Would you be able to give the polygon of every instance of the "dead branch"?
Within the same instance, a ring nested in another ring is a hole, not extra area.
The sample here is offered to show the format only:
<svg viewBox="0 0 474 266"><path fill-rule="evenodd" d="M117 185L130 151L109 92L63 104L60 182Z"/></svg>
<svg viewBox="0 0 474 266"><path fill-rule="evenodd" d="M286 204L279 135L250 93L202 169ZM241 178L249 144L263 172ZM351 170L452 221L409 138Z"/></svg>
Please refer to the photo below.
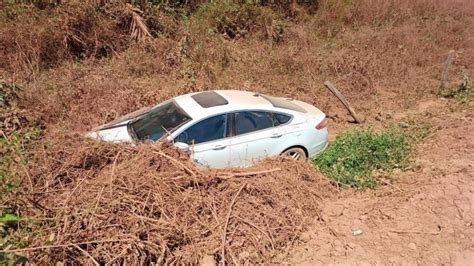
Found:
<svg viewBox="0 0 474 266"><path fill-rule="evenodd" d="M343 104L349 112L354 119L356 123L362 123L362 120L358 117L356 113L350 104L347 100L337 89L330 81L325 81L324 84Z"/></svg>
<svg viewBox="0 0 474 266"><path fill-rule="evenodd" d="M222 261L222 265L225 265L225 249L226 243L227 229L229 221L232 211L234 205L236 201L236 200L240 193L246 185L246 183L244 183L237 192L232 200L227 214L226 219L223 230L222 240L221 251Z"/></svg>
<svg viewBox="0 0 474 266"><path fill-rule="evenodd" d="M66 199L63 204L63 206L67 206L68 203L72 196L75 192L82 184L87 178L88 177L84 177L74 188L67 198Z"/></svg>
<svg viewBox="0 0 474 266"><path fill-rule="evenodd" d="M273 251L275 250L274 244L272 239L269 234L262 229L260 228L256 225L251 222L240 217L237 217L239 220L254 228L261 233L266 237L267 237L269 241Z"/></svg>
<svg viewBox="0 0 474 266"><path fill-rule="evenodd" d="M383 179L379 179L381 182L389 186L398 190L399 192L403 192L403 190L397 186L394 185L388 181Z"/></svg>
<svg viewBox="0 0 474 266"><path fill-rule="evenodd" d="M21 252L38 250L42 249L59 248L64 247L62 248L67 248L72 246L88 244L97 244L104 243L117 242L121 242L136 241L136 239L128 238L126 239L107 239L101 240L91 241L76 243L63 244L53 245L49 245L34 247L28 248L12 249L8 249L0 250L0 253L4 253L8 252L10 253L17 252Z"/></svg>
<svg viewBox="0 0 474 266"><path fill-rule="evenodd" d="M94 265L98 265L96 266L100 265L87 251L83 249L79 246L76 244L71 245L76 248L82 252L88 257L90 258Z"/></svg>
<svg viewBox="0 0 474 266"><path fill-rule="evenodd" d="M161 156L166 158L172 162L172 163L181 168L187 173L194 177L196 177L196 174L182 163L178 161L172 157L168 155L163 153L164 152L154 152L157 154Z"/></svg>
<svg viewBox="0 0 474 266"><path fill-rule="evenodd" d="M261 171L247 172L234 172L236 173L228 172L222 172L222 174L227 175L224 179L226 179L234 177L242 177L258 175L266 174L282 170L279 168L275 168L273 169L265 170Z"/></svg>
<svg viewBox="0 0 474 266"><path fill-rule="evenodd" d="M427 232L411 230L390 230L390 232L402 234L424 234L439 235L442 231L442 230L441 226L438 226L438 231L434 232Z"/></svg>

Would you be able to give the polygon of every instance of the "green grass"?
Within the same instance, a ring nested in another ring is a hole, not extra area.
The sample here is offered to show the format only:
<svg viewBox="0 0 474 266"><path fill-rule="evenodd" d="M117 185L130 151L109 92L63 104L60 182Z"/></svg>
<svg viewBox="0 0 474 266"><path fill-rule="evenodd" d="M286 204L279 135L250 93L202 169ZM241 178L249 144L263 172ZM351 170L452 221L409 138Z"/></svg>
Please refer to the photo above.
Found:
<svg viewBox="0 0 474 266"><path fill-rule="evenodd" d="M408 165L408 156L411 150L410 139L403 132L398 129L391 128L379 133L377 133L370 129L358 129L347 132L337 138L322 155L315 159L314 163L319 170L339 184L359 188L372 188L376 186L376 181L373 176L375 171L389 172L396 168L406 168Z"/></svg>

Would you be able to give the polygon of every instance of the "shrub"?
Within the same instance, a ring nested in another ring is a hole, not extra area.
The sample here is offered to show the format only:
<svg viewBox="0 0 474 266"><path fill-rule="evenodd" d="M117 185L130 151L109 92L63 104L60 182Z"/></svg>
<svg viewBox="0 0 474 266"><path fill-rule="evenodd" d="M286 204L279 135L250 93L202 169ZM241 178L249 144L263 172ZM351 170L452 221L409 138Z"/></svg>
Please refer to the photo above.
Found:
<svg viewBox="0 0 474 266"><path fill-rule="evenodd" d="M0 56L6 60L0 60L0 68L4 68L12 72L25 71L31 73L59 66L63 62L71 59L80 60L91 58L105 58L125 50L137 42L147 41L162 34L166 36L173 36L177 30L173 19L163 14L156 8L148 8L149 13L145 13L133 5L119 2L110 2L103 5L95 2L79 3L73 1L61 5L56 8L41 10L28 6L10 4L0 15ZM148 27L149 22L153 28Z"/></svg>
<svg viewBox="0 0 474 266"><path fill-rule="evenodd" d="M270 9L252 4L239 4L231 0L210 2L201 6L195 15L194 26L204 31L209 31L223 35L231 39L235 39L241 37L245 37L251 33L262 32L266 37L276 39L282 32L282 26L275 23L276 17Z"/></svg>
<svg viewBox="0 0 474 266"><path fill-rule="evenodd" d="M377 134L371 130L367 129L365 130L353 130L348 132L337 138L325 152L315 160L315 164L321 172L327 175L339 184L346 185L358 188L374 187L377 183L373 177L373 172L377 170L386 171L390 171L396 168L406 166L407 162L407 157L410 152L410 147L408 139L403 133L394 129L390 129Z"/></svg>
<svg viewBox="0 0 474 266"><path fill-rule="evenodd" d="M452 89L448 88L440 88L440 95L446 98L451 98L456 99L459 103L464 104L465 104L470 101L471 97L472 87L470 80L466 73L464 69L461 69L460 73L460 77L462 81L457 87Z"/></svg>
<svg viewBox="0 0 474 266"><path fill-rule="evenodd" d="M11 84L4 81L0 80L0 205L2 205L3 196L12 191L17 186L20 181L15 173L15 169L27 164L28 154L30 147L34 141L38 140L41 134L40 128L32 127L33 123L26 118L23 110L19 108L17 103L19 99L19 89L15 84Z"/></svg>

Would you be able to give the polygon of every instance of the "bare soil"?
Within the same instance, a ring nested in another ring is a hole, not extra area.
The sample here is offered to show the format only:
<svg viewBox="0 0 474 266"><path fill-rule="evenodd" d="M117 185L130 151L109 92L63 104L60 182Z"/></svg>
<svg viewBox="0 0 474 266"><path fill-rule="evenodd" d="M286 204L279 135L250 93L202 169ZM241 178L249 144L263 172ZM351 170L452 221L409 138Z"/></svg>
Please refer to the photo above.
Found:
<svg viewBox="0 0 474 266"><path fill-rule="evenodd" d="M418 148L417 160L412 170L395 173L396 183L378 189L359 192L347 190L332 198L325 200L323 210L310 231L302 237L303 243L295 248L288 262L299 264L414 264L427 264L472 265L474 258L474 158L473 154L474 144L474 124L473 107L452 113L446 111L446 103L435 101L430 104L418 104L419 115L426 118L440 129ZM352 232L358 229L362 230L362 234L354 236Z"/></svg>
<svg viewBox="0 0 474 266"><path fill-rule="evenodd" d="M0 175L3 166L16 187L7 193L0 181L0 215L12 212L24 220L8 229L6 237L0 239L0 265L3 254L25 256L30 263L123 264L167 263L196 264L210 258L211 263L225 263L362 264L446 264L469 265L474 261L473 192L474 105L459 106L455 99L447 100L438 95L442 65L451 49L456 51L449 73L448 88L457 89L462 81L461 73L474 78L474 0L433 1L429 0L369 0L347 1L321 0L316 15L311 15L301 6L287 14L260 5L260 22L246 36L234 37L213 26L214 18L228 15L218 7L195 13L183 20L156 7L142 6L139 12L123 2L103 6L101 1L68 1L56 7L40 8L33 5L0 5L0 83L18 88L18 94L8 108L0 109ZM330 80L352 104L366 125L380 130L394 123L415 121L436 130L416 148L411 169L393 173L392 179L373 190L357 191L350 189L338 191L312 165L281 160L270 160L251 169L225 172L204 172L195 168L186 156L169 147L126 147L88 141L82 137L85 132L128 113L184 93L213 89L241 89L298 99L316 105L329 116L331 139L348 129L359 126L348 122L347 112L322 84ZM233 15L242 27L255 26L239 14L254 14L242 10ZM145 36L141 42L136 39L137 32ZM35 131L38 139L28 141ZM353 230L361 230L361 234L354 236ZM147 27L133 27L144 22Z"/></svg>

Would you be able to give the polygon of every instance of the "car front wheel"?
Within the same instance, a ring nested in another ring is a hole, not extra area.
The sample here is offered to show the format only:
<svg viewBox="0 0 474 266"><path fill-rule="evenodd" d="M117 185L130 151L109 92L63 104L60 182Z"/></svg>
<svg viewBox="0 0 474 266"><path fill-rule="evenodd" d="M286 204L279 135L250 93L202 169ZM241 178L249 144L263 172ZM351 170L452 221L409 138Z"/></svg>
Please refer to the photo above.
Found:
<svg viewBox="0 0 474 266"><path fill-rule="evenodd" d="M306 154L304 150L302 148L294 147L295 148L291 148L283 152L283 155L287 156L295 160L306 160Z"/></svg>

